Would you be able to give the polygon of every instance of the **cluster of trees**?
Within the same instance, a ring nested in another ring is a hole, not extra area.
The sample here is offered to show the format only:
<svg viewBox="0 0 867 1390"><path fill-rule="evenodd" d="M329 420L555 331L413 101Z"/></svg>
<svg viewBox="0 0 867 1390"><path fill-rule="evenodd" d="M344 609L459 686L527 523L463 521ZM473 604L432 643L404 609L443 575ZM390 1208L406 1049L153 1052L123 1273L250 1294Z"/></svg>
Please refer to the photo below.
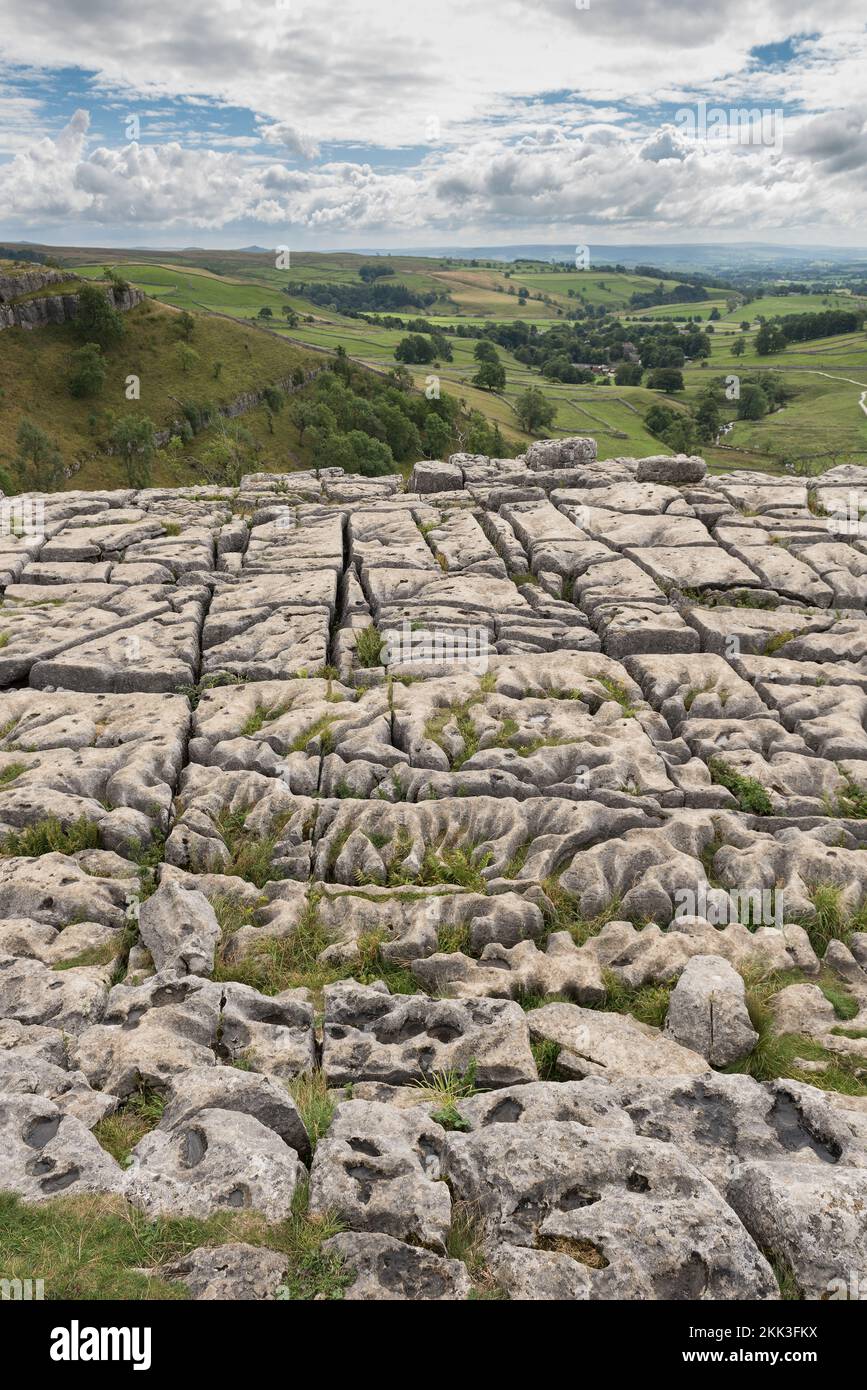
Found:
<svg viewBox="0 0 867 1390"><path fill-rule="evenodd" d="M652 291L636 291L630 296L629 305L633 308L647 308L667 304L692 303L706 301L709 297L703 284L680 281L669 290L665 289L664 283L659 281Z"/></svg>
<svg viewBox="0 0 867 1390"><path fill-rule="evenodd" d="M682 368L686 360L710 357L710 340L706 331L697 323L681 327L670 322L625 325L611 317L595 325L559 323L543 331L518 319L514 323L485 326L483 336L512 352L518 361L541 372L547 379L577 384L594 380L590 366L626 363L640 374L641 368ZM620 384L640 384L640 375L633 371L617 378Z"/></svg>
<svg viewBox="0 0 867 1390"><path fill-rule="evenodd" d="M726 393L726 377L716 377L707 382L693 403L684 409L655 402L645 414L644 421L648 431L677 452L691 452L702 445L715 442L726 416L730 416L732 401ZM793 395L776 373L771 372L741 378L735 405L736 419L756 420L781 406Z"/></svg>
<svg viewBox="0 0 867 1390"><path fill-rule="evenodd" d="M358 273L362 281L366 283L371 283L380 278L392 276L395 274L394 268L386 264L374 263L367 263L360 267Z"/></svg>
<svg viewBox="0 0 867 1390"><path fill-rule="evenodd" d="M440 360L451 361L453 356L451 346L446 338L435 329L431 329L429 336L418 333L409 334L400 341L395 348L394 355L396 361L407 364L425 364Z"/></svg>
<svg viewBox="0 0 867 1390"><path fill-rule="evenodd" d="M802 341L859 331L864 321L864 314L847 310L832 309L819 312L780 316L763 323L754 340L755 349L761 355L767 355L783 350L789 342Z"/></svg>
<svg viewBox="0 0 867 1390"><path fill-rule="evenodd" d="M408 308L425 309L437 300L436 292L416 292L399 283L395 284L383 283L378 277L369 283L351 284L320 282L300 282L290 283L283 287L285 293L294 297L301 296L317 305L349 315L365 312L392 311Z"/></svg>
<svg viewBox="0 0 867 1390"><path fill-rule="evenodd" d="M491 391L500 391L504 389L506 384L506 372L495 346L488 340L482 339L477 344L474 350L474 357L479 364L478 370L472 380L472 384Z"/></svg>
<svg viewBox="0 0 867 1390"><path fill-rule="evenodd" d="M301 443L309 446L315 466L342 466L347 472L375 476L394 472L398 463L415 461L421 457L436 457L453 450L455 438L455 421L459 411L459 403L445 394L436 401L410 390L411 381L403 368L382 379L353 368L344 353L336 355L330 370L319 374L312 396L295 401L290 409Z"/></svg>

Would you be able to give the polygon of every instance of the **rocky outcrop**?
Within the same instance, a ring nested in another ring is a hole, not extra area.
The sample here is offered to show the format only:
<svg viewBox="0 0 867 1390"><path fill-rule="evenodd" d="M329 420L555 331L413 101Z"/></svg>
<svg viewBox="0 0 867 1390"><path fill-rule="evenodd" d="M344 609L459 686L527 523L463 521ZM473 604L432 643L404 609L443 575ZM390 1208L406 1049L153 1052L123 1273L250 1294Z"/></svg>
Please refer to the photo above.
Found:
<svg viewBox="0 0 867 1390"><path fill-rule="evenodd" d="M0 305L0 328L17 327L30 330L52 324L62 324L75 320L78 314L79 298L77 294L41 295L33 298ZM145 299L145 293L129 286L123 288L114 287L106 291L118 312L127 312ZM59 280L68 280L68 276L60 275Z"/></svg>
<svg viewBox="0 0 867 1390"><path fill-rule="evenodd" d="M577 437L505 461L464 454L416 465L412 477L354 478L337 469L245 476L239 487L70 492L45 497L42 532L3 538L0 683L0 1185L29 1203L104 1195L155 1218L220 1216L219 1244L185 1251L156 1273L203 1299L314 1297L460 1301L494 1292L527 1300L775 1300L794 1286L810 1299L840 1298L864 1264L867 1146L867 567L861 538L831 534L832 511L867 474L848 466L809 481L746 473L710 476L692 456L597 460L592 442ZM330 1235L298 1269L296 1251ZM123 1163L106 1151L129 1132Z"/></svg>
<svg viewBox="0 0 867 1390"><path fill-rule="evenodd" d="M67 271L34 265L18 270L12 269L9 262L5 262L0 265L0 307L5 302L11 301L20 296L38 291L51 284L67 282L71 277Z"/></svg>

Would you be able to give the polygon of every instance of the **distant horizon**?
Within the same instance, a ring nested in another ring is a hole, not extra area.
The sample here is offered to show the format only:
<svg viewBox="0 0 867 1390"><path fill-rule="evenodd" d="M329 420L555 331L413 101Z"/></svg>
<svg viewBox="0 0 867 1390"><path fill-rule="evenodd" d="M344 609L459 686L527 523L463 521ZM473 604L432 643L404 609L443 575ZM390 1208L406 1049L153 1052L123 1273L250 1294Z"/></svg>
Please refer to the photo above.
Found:
<svg viewBox="0 0 867 1390"><path fill-rule="evenodd" d="M291 255L321 255L418 256L432 259L452 255L489 255L496 252L516 252L546 250L565 253L564 260L575 250L571 242L533 240L525 242L515 241L472 244L462 243L440 243L436 245L300 246L291 248ZM798 253L808 257L831 251L838 258L847 254L867 257L867 245L836 245L832 243L808 243L789 241L718 240L647 240L626 242L606 241L583 243L592 249L595 245L599 252L671 250L720 250L741 252ZM7 237L0 230L0 243L11 248L105 250L157 253L184 253L219 251L243 254L269 254L279 249L254 243L245 245L233 242L190 242L166 244L99 240L42 240L35 238Z"/></svg>

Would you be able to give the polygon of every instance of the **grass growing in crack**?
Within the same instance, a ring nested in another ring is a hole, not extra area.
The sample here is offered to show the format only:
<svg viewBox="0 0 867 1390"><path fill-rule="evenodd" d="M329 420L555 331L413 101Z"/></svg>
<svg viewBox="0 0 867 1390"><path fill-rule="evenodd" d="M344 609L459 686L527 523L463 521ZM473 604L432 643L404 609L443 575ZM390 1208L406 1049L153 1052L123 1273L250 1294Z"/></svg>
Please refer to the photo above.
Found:
<svg viewBox="0 0 867 1390"><path fill-rule="evenodd" d="M356 639L355 652L359 665L363 668L370 669L380 665L382 652L385 642L374 625L372 624L358 632Z"/></svg>
<svg viewBox="0 0 867 1390"><path fill-rule="evenodd" d="M813 885L808 894L814 910L809 916L794 918L807 932L814 950L821 959L831 939L848 943L853 932L865 930L867 926L867 908L864 904L853 913L847 911L842 902L842 886L829 884Z"/></svg>
<svg viewBox="0 0 867 1390"><path fill-rule="evenodd" d="M481 693L461 702L455 702L439 710L427 720L424 730L424 736L437 744L449 757L452 770L459 770L478 750L480 736L471 715L471 709L481 701ZM449 754L442 741L445 727L453 722L463 743L463 751L453 756Z"/></svg>
<svg viewBox="0 0 867 1390"><path fill-rule="evenodd" d="M338 1218L329 1214L315 1218L308 1214L309 1184L303 1181L296 1187L290 1217L275 1228L270 1228L268 1245L287 1256L288 1266L284 1280L274 1296L279 1299L295 1301L322 1300L339 1300L353 1277L338 1254L324 1251L322 1247L327 1240L345 1229Z"/></svg>
<svg viewBox="0 0 867 1390"><path fill-rule="evenodd" d="M796 971L767 977L760 980L746 978L746 1003L752 1025L759 1039L750 1054L723 1069L728 1073L748 1075L759 1081L769 1081L779 1078L800 1080L824 1090L853 1095L867 1095L867 1066L862 1059L828 1051L812 1038L795 1034L776 1033L771 1001L781 988L800 981L802 976ZM824 1063L821 1071L805 1070L797 1066L798 1060Z"/></svg>
<svg viewBox="0 0 867 1390"><path fill-rule="evenodd" d="M290 988L306 987L318 995L326 985L351 976L365 985L383 979L393 993L418 993L420 987L409 969L383 955L382 948L389 936L385 929L364 934L356 941L357 954L352 960L340 962L321 961L319 957L332 940L319 914L320 894L311 892L292 933L282 937L265 937L239 961L228 961L225 956L226 936L214 964L213 979L223 982L232 981L248 984L270 997ZM247 909L229 909L229 921L242 926L248 915Z"/></svg>
<svg viewBox="0 0 867 1390"><path fill-rule="evenodd" d="M314 1148L330 1127L336 1102L330 1095L324 1073L318 1069L304 1072L288 1083L288 1089L296 1105Z"/></svg>
<svg viewBox="0 0 867 1390"><path fill-rule="evenodd" d="M833 817L863 819L867 818L867 789L854 781L850 776L844 774L844 786L842 791L838 791L832 800L828 797L826 807L827 814Z"/></svg>
<svg viewBox="0 0 867 1390"><path fill-rule="evenodd" d="M610 698L620 705L625 718L636 717L636 708L632 703L628 692L623 684L614 678L606 676L598 676L597 679Z"/></svg>
<svg viewBox="0 0 867 1390"><path fill-rule="evenodd" d="M133 1149L143 1136L158 1125L165 1107L165 1100L155 1092L143 1087L124 1100L113 1113L104 1117L93 1129L93 1133L102 1147L123 1166L127 1166Z"/></svg>
<svg viewBox="0 0 867 1390"><path fill-rule="evenodd" d="M47 818L19 831L12 831L0 841L0 855L9 856L36 857L54 852L70 855L82 850L99 847L99 828L83 816L65 828L58 818Z"/></svg>
<svg viewBox="0 0 867 1390"><path fill-rule="evenodd" d="M476 1079L478 1069L476 1059L471 1059L465 1069L452 1069L432 1072L426 1075L423 1080L414 1083L415 1088L421 1093L421 1099L428 1098L454 1104L459 1100L477 1094Z"/></svg>
<svg viewBox="0 0 867 1390"><path fill-rule="evenodd" d="M503 872L504 878L517 878L521 871L525 865L532 847L532 841L528 841L520 847L508 862Z"/></svg>
<svg viewBox="0 0 867 1390"><path fill-rule="evenodd" d="M779 607L780 600L773 595L745 590L727 591L723 593L715 593L694 589L685 589L681 591L684 598L691 602L708 608L725 607L737 607L764 610L773 610Z"/></svg>
<svg viewBox="0 0 867 1390"><path fill-rule="evenodd" d="M186 696L192 709L196 709L203 695L210 689L225 686L243 684L247 682L248 677L225 672L205 677L196 684L186 684L175 687L174 693Z"/></svg>
<svg viewBox="0 0 867 1390"><path fill-rule="evenodd" d="M764 646L763 655L768 657L774 654L789 642L794 640L795 633L790 630L786 630L769 637Z"/></svg>
<svg viewBox="0 0 867 1390"><path fill-rule="evenodd" d="M644 985L637 988L626 987L610 970L603 970L603 979L605 990L604 1000L598 1005L592 1006L604 1011L631 1015L639 1022L660 1028L664 1025L669 1006L671 993L676 981L672 980L661 983Z"/></svg>
<svg viewBox="0 0 867 1390"><path fill-rule="evenodd" d="M472 1297L477 1300L503 1300L509 1297L498 1285L487 1264L485 1230L482 1214L476 1205L465 1201L453 1201L451 1223L446 1245L446 1252L449 1257L461 1261L465 1266L473 1285Z"/></svg>
<svg viewBox="0 0 867 1390"><path fill-rule="evenodd" d="M416 882L421 886L433 886L437 884L452 884L484 894L488 885L481 870L489 866L492 856L486 852L477 861L473 861L471 849L457 848L438 852L429 847L425 852Z"/></svg>
<svg viewBox="0 0 867 1390"><path fill-rule="evenodd" d="M155 832L149 845L145 846L137 839L129 842L127 846L127 852L133 863L137 866L139 874L139 901L144 901L156 891L157 883L156 870L163 861L164 855L165 838L162 834Z"/></svg>
<svg viewBox="0 0 867 1390"><path fill-rule="evenodd" d="M331 753L334 745L333 728L333 716L323 715L297 736L290 745L289 752L305 752L310 742L315 739L319 739L320 749L323 754Z"/></svg>
<svg viewBox="0 0 867 1390"><path fill-rule="evenodd" d="M450 954L460 952L468 955L470 951L470 924L466 922L454 922L452 923L441 923L437 930L437 950L441 953Z"/></svg>
<svg viewBox="0 0 867 1390"><path fill-rule="evenodd" d="M554 1081L559 1079L558 1060L562 1048L561 1044L551 1039L542 1039L531 1042L531 1050L536 1066L540 1081Z"/></svg>
<svg viewBox="0 0 867 1390"><path fill-rule="evenodd" d="M253 713L249 716L241 727L240 732L240 736L250 736L260 731L264 724L265 720L265 710L263 706L257 704Z"/></svg>
<svg viewBox="0 0 867 1390"><path fill-rule="evenodd" d="M243 878L260 888L275 877L273 857L276 844L285 821L278 819L267 835L247 829L246 822L252 808L248 807L224 813L216 818L215 824L222 837L230 856L230 862L222 868L221 872Z"/></svg>
<svg viewBox="0 0 867 1390"><path fill-rule="evenodd" d="M790 1265L784 1258L766 1249L760 1250L771 1268L777 1283L782 1301L800 1301L804 1299L804 1294Z"/></svg>
<svg viewBox="0 0 867 1390"><path fill-rule="evenodd" d="M52 968L59 971L80 967L91 966L99 966L108 964L118 956L122 948L117 940L107 942L102 945L89 948L84 950L74 957L64 960L54 962Z"/></svg>
<svg viewBox="0 0 867 1390"><path fill-rule="evenodd" d="M596 917L588 918L582 914L578 900L566 892L555 879L547 879L541 884L551 907L545 910L546 921L544 938L537 942L541 950L551 934L560 931L568 931L577 945L581 946L592 937L596 936L609 921L618 920L620 909L619 899L613 899Z"/></svg>
<svg viewBox="0 0 867 1390"><path fill-rule="evenodd" d="M773 806L767 793L759 781L753 778L740 774L722 759L713 756L707 763L713 782L726 788L735 796L741 811L766 816L773 815Z"/></svg>
<svg viewBox="0 0 867 1390"><path fill-rule="evenodd" d="M370 984L382 979L393 994L414 994L420 991L419 983L407 967L383 955L382 947L389 938L387 930L381 929L361 935L356 941L358 960L338 973L341 978L351 975L361 983Z"/></svg>
<svg viewBox="0 0 867 1390"><path fill-rule="evenodd" d="M226 961L224 953L225 945L231 934L249 918L249 911L239 904L221 905L220 911L223 915L224 938L215 964L214 979L224 982L233 981L249 984L264 994L274 995L288 988L304 986L318 989L335 977L329 968L320 964L317 957L331 941L318 913L319 897L311 892L291 935L280 937L266 937L242 959L236 962Z"/></svg>
<svg viewBox="0 0 867 1390"><path fill-rule="evenodd" d="M29 765L21 762L13 762L0 769L0 787L8 786L24 773L28 770Z"/></svg>

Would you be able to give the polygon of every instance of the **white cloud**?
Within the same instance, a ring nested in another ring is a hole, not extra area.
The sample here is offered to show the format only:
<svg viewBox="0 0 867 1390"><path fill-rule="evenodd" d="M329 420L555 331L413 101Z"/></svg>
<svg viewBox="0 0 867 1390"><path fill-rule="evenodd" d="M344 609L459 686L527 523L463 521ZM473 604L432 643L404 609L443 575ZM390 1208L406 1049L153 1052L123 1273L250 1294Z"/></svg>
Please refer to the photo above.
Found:
<svg viewBox="0 0 867 1390"><path fill-rule="evenodd" d="M547 128L512 145L491 138L462 151L436 151L411 170L381 171L367 163L334 162L303 169L259 161L242 152L184 148L179 142L86 150L88 116L79 111L55 140L43 139L0 169L0 198L9 218L25 223L37 216L62 222L74 217L88 227L130 226L144 241L154 228L220 228L253 221L273 228L278 241L281 229L349 235L358 243L369 233L407 232L420 241L481 227L514 233L547 231L555 238L587 239L588 228L599 238L610 229L784 229L793 225L850 228L853 236L867 213L867 193L846 178L847 127L806 122L782 152L729 146L682 148L672 130L661 131L654 142L604 126L579 138L550 140Z"/></svg>
<svg viewBox="0 0 867 1390"><path fill-rule="evenodd" d="M154 0L144 9L103 0L29 1L26 25L18 22L11 0L0 0L0 29L7 66L0 69L0 155L0 214L5 234L32 228L128 229L129 240L156 239L158 231L229 228L252 223L340 245L401 236L422 243L474 234L512 240L668 233L812 229L858 239L867 209L867 191L850 176L867 161L867 126L862 96L866 41L861 0L827 0L819 16L808 0L719 0L711 7L696 7L692 0L593 0L586 11L567 0L436 0L374 0L323 6L316 0L186 0ZM685 105L704 97L721 106L794 105L780 150L711 146L687 139L666 118L656 121L656 104ZM48 139L40 74L77 67L90 74L95 135L82 112ZM783 68L757 66L750 49L797 36L795 58ZM145 97L141 143L126 143L125 113ZM232 107L248 112L247 125L231 123Z"/></svg>

